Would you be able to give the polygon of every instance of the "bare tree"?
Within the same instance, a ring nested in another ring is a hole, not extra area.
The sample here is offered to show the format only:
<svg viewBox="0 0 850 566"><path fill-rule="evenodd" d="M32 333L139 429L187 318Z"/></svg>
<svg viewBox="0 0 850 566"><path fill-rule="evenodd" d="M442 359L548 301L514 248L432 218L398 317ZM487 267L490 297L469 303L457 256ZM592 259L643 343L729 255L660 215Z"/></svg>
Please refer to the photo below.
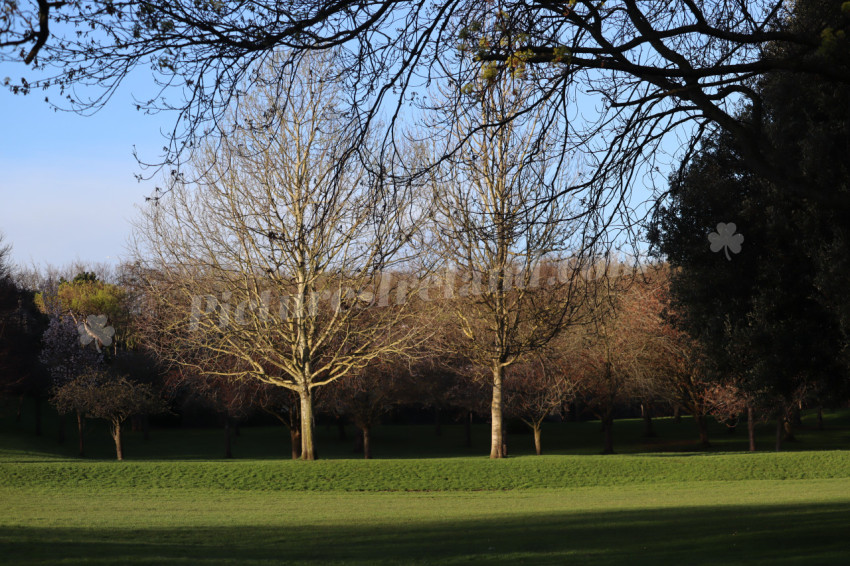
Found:
<svg viewBox="0 0 850 566"><path fill-rule="evenodd" d="M300 396L302 459L314 459L312 390L348 375L380 356L402 352L420 330L410 319L407 297L416 290L415 276L393 278L388 270L411 259L419 213L409 186L390 186L389 174L367 170L361 163L370 161L370 145L361 145L362 159L354 159L346 142L349 124L341 109L343 93L333 79L336 69L330 55L303 60L303 67L289 79L290 104L283 112L273 92L255 91L239 117L231 117L241 125L215 152L209 147L197 165L203 180L194 186L178 182L172 192L146 211L138 227L138 249L162 325L159 329L164 355L174 364L191 366L202 372L237 379L252 379L293 390ZM221 356L236 362L218 365Z"/></svg>
<svg viewBox="0 0 850 566"><path fill-rule="evenodd" d="M256 381L237 380L219 375L198 372L184 366L168 373L164 381L164 388L172 397L184 394L195 397L204 403L222 418L224 434L224 458L233 458L232 435L235 421L249 413L259 395L259 390L262 384Z"/></svg>
<svg viewBox="0 0 850 566"><path fill-rule="evenodd" d="M114 442L117 460L123 460L122 425L126 419L135 414L144 413L153 414L167 411L165 403L155 395L150 385L138 383L130 380L125 376L112 376L102 369L95 368L56 388L51 400L61 414L73 411L79 415L83 414L90 417L107 420L110 425L110 432Z"/></svg>
<svg viewBox="0 0 850 566"><path fill-rule="evenodd" d="M629 396L643 405L644 419L648 419L647 408L657 400L684 410L692 415L697 426L700 442L704 447L709 445L707 417L716 412L728 414L729 409L718 409L716 403L723 392L723 403L729 405L729 390L713 389L707 375L707 355L697 342L674 324L678 314L670 303L670 268L664 264L647 266L630 286L620 302L620 320L629 339L622 341L621 352L631 352L629 359L630 377L628 386Z"/></svg>
<svg viewBox="0 0 850 566"><path fill-rule="evenodd" d="M380 423L380 418L401 400L402 377L407 368L397 360L376 360L345 379L339 380L327 388L321 403L332 413L349 418L359 430L358 449L361 443L364 459L372 459L372 440L371 433L374 427Z"/></svg>
<svg viewBox="0 0 850 566"><path fill-rule="evenodd" d="M659 387L655 382L666 369L662 367L661 360L669 363L668 354L661 345L666 345L660 337L661 309L659 302L655 298L662 272L655 266L648 265L632 266L618 262L605 262L593 271L595 277L589 286L591 290L587 304L589 324L584 327L585 344L582 365L582 391L591 410L601 420L605 436L603 453L613 453L613 423L616 407L639 400L645 401L654 397Z"/></svg>
<svg viewBox="0 0 850 566"><path fill-rule="evenodd" d="M573 367L577 353L578 340L573 336L561 336L553 348L540 352L534 357L513 366L509 369L510 378L506 383L506 393L505 408L506 413L521 420L533 431L536 455L542 455L542 424L547 417L562 415L569 402L574 399L579 381Z"/></svg>
<svg viewBox="0 0 850 566"><path fill-rule="evenodd" d="M435 180L436 240L447 267L443 293L454 299L454 312L465 339L460 344L472 361L488 369L492 376L491 433L491 459L504 457L502 425L502 391L506 368L550 341L562 329L573 322L581 279L579 275L588 243L574 215L570 199L560 196L567 181L562 155L550 145L540 143L539 135L543 117L537 112L521 117L515 115L529 93L519 78L483 81L478 87L460 95L472 100L453 121L451 135L457 138L469 137L462 151L447 163L443 176Z"/></svg>

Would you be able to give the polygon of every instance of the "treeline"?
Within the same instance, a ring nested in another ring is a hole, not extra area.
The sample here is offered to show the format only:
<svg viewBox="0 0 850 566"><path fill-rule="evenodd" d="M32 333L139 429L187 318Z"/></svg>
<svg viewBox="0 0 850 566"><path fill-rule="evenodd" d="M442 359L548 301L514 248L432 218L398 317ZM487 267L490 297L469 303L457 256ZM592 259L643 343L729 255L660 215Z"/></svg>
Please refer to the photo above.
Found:
<svg viewBox="0 0 850 566"><path fill-rule="evenodd" d="M293 459L301 456L302 411L298 391L244 376L238 358L214 355L215 371L202 371L208 352L182 352L191 362L179 364L163 357L179 353L155 342L163 321L153 324L145 287L138 285L137 266L125 265L108 273L109 283L88 270L58 281L8 272L3 277L3 396L46 400L76 423L79 454L84 456L85 419L104 419L110 424L118 459L122 458L121 427L129 419L145 430L149 415L201 407L225 426L225 456L232 456L229 437L236 423L264 413L289 429ZM525 423L532 432L537 453L543 453L542 422L567 418L598 418L604 426L604 452L614 452L614 415L629 413L645 416L645 434L652 435L652 417L678 413L693 415L701 443L709 444L706 421L711 416L732 426L774 418L779 410L775 405L755 403L749 394L705 370L710 366L699 345L672 324L669 306L670 270L665 264L635 267L608 262L588 274L585 299L574 324L560 330L557 336L525 358L509 365L503 375L502 408L505 417ZM401 352L385 352L314 392L315 412L337 421L355 424L365 458L371 457L371 431L390 411L429 411L460 422L492 418L492 377L465 343L454 309L470 311L477 296L451 296L432 279L426 301L419 292L408 322L422 326L415 343ZM845 399L832 394L821 396L822 384L808 381L782 409L783 432L791 436L798 410L845 404ZM219 300L214 310L206 313L224 333L240 324L233 318L240 305L232 303L227 311ZM368 324L370 311L393 306L375 304L357 309L368 316L357 322ZM23 289L21 281L37 282L42 289ZM331 301L316 304L316 311L331 311Z"/></svg>

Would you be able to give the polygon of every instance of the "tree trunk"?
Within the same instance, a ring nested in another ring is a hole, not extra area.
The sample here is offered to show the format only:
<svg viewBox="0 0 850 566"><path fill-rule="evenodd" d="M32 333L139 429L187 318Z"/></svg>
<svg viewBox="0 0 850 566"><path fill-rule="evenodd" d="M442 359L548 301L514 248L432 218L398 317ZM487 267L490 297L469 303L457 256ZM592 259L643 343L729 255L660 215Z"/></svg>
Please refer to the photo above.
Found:
<svg viewBox="0 0 850 566"><path fill-rule="evenodd" d="M754 412L752 406L748 406L747 409L748 433L749 445L749 451L754 452L756 451L755 440L755 427Z"/></svg>
<svg viewBox="0 0 850 566"><path fill-rule="evenodd" d="M708 428L706 419L705 415L701 414L694 414L694 418L696 422L698 429L700 445L703 447L709 447L710 443L708 433Z"/></svg>
<svg viewBox="0 0 850 566"><path fill-rule="evenodd" d="M542 425L538 424L533 427L535 450L538 456L542 454L541 432L541 426Z"/></svg>
<svg viewBox="0 0 850 566"><path fill-rule="evenodd" d="M442 436L441 421L441 408L438 406L434 406L434 414L435 436Z"/></svg>
<svg viewBox="0 0 850 566"><path fill-rule="evenodd" d="M361 429L363 441L363 449L364 459L371 459L370 429L369 427L364 427Z"/></svg>
<svg viewBox="0 0 850 566"><path fill-rule="evenodd" d="M653 438L657 436L654 429L650 408L647 404L646 406L642 404L641 407L642 419L643 417L644 430L643 434L644 438Z"/></svg>
<svg viewBox="0 0 850 566"><path fill-rule="evenodd" d="M779 416L776 420L776 430L775 447L775 451L777 452L781 451L781 447L784 430L784 416Z"/></svg>
<svg viewBox="0 0 850 566"><path fill-rule="evenodd" d="M490 459L497 459L505 457L505 449L503 436L502 391L502 383L504 375L504 367L498 364L493 367L493 390L491 406L491 446Z"/></svg>
<svg viewBox="0 0 850 566"><path fill-rule="evenodd" d="M301 450L300 459L305 460L316 460L313 432L314 432L314 423L312 401L312 393L309 387L304 387L299 393L301 407Z"/></svg>
<svg viewBox="0 0 850 566"><path fill-rule="evenodd" d="M78 436L78 457L84 457L84 420L83 415L79 410L76 413L77 420Z"/></svg>
<svg viewBox="0 0 850 566"><path fill-rule="evenodd" d="M674 423L679 424L681 423L681 409L678 405L674 407L674 416L673 414Z"/></svg>
<svg viewBox="0 0 850 566"><path fill-rule="evenodd" d="M299 429L293 428L288 429L290 433L291 447L291 455L293 460L300 458L301 442L301 434Z"/></svg>
<svg viewBox="0 0 850 566"><path fill-rule="evenodd" d="M472 430L473 412L469 411L465 419L465 429L466 447L471 449L472 445Z"/></svg>
<svg viewBox="0 0 850 566"><path fill-rule="evenodd" d="M20 423L22 418L23 408L25 400L25 393L19 396L16 414L16 419L15 417L16 422Z"/></svg>
<svg viewBox="0 0 850 566"><path fill-rule="evenodd" d="M116 451L116 457L118 461L123 461L123 449L121 433L121 425L120 421L113 421L112 426L112 434L115 445Z"/></svg>
<svg viewBox="0 0 850 566"><path fill-rule="evenodd" d="M603 417L602 421L604 436L604 443L603 454L614 454L613 441L613 414L609 413Z"/></svg>
<svg viewBox="0 0 850 566"><path fill-rule="evenodd" d="M823 409L822 407L818 407L816 417L817 426L817 430L824 430L823 417Z"/></svg>

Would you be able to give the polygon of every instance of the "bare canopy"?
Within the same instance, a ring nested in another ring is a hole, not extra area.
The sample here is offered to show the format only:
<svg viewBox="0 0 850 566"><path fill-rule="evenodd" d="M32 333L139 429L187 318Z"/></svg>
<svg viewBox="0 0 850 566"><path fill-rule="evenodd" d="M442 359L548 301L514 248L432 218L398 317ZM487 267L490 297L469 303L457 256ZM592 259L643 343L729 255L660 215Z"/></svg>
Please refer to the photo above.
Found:
<svg viewBox="0 0 850 566"><path fill-rule="evenodd" d="M749 165L769 177L784 178L787 171L764 137L759 93L751 87L758 76L779 71L816 75L841 82L850 82L850 68L829 58L830 51L845 49L849 20L842 0L612 0L432 0L297 0L277 3L252 0L136 0L84 1L4 0L0 21L0 58L26 62L38 70L23 79L7 79L10 90L20 93L56 86L68 105L84 111L104 104L124 78L136 67L150 67L160 87L175 87L180 94L154 89L138 104L141 109L171 108L179 112L164 160L172 163L201 147L200 140L211 134L226 135L231 123L223 118L234 104L249 100L245 91L270 82L284 84L303 53L336 49L343 59L340 78L347 105L363 136L377 120L383 122L386 142L393 143L398 122L408 106L431 107L423 92L436 81L461 89L485 73L508 74L525 65L540 70L528 79L540 93L527 104L545 106L552 123L568 124L561 140L565 153L581 152L590 172L576 188L598 187L619 194L627 193L641 171L652 175L667 136L683 134L691 140L677 140L688 149L707 125L720 125L734 134ZM270 78L263 70L282 48L289 54ZM754 110L745 117L737 112L742 101Z"/></svg>
<svg viewBox="0 0 850 566"><path fill-rule="evenodd" d="M222 141L216 153L209 147L195 164L202 173L200 184L176 183L172 191L146 210L137 230L138 255L145 267L147 291L153 299L162 353L174 364L192 367L201 372L237 380L252 379L295 391L301 398L302 459L314 459L312 390L347 375L380 355L403 352L418 329L407 322L407 296L416 286L400 287L387 274L408 260L417 221L411 187L387 186L387 180L367 170L361 163L375 158L368 153L355 160L345 148L348 123L340 110L342 92L331 78L336 71L330 56L306 58L287 86L293 97L284 111L265 90L255 90L242 109L241 125Z"/></svg>

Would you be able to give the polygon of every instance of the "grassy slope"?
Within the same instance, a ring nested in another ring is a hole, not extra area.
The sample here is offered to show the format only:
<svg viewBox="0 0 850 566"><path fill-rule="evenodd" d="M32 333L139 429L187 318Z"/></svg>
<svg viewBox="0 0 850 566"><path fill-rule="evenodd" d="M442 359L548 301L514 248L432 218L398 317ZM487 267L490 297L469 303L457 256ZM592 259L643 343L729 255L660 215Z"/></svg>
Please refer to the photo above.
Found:
<svg viewBox="0 0 850 566"><path fill-rule="evenodd" d="M526 456L491 462L485 458L319 461L312 463L267 460L213 461L78 462L72 461L20 462L7 461L0 465L0 485L10 488L96 491L106 489L210 489L226 491L454 491L540 489L691 483L717 481L814 479L850 479L850 453L842 451L825 452L692 455L542 456Z"/></svg>
<svg viewBox="0 0 850 566"><path fill-rule="evenodd" d="M0 561L13 564L148 563L224 564L327 563L364 564L389 563L672 563L846 563L850 556L846 535L850 517L850 458L846 414L834 414L826 431L803 430L789 453L694 453L692 423L658 422L659 440L641 440L639 422L617 422L621 455L598 457L599 423L553 425L547 432L553 455L516 457L494 462L476 455L486 448L486 427L478 427L473 450L463 448L461 427L448 427L439 440L428 427L385 427L376 431L379 449L397 458L367 462L353 459L350 442L337 442L334 429L320 430L324 457L349 459L306 463L275 459L286 455L285 435L276 429L245 429L236 441L235 452L252 459L216 460L221 443L218 431L155 431L151 442L128 436L129 462L73 459L73 430L64 447L50 437L34 438L5 421L0 432ZM745 439L716 428L715 451L738 450ZM108 440L95 428L90 433L91 455L109 458ZM524 434L512 438L513 454L527 452ZM765 426L761 443L769 447L770 428ZM441 458L414 459L419 452Z"/></svg>

